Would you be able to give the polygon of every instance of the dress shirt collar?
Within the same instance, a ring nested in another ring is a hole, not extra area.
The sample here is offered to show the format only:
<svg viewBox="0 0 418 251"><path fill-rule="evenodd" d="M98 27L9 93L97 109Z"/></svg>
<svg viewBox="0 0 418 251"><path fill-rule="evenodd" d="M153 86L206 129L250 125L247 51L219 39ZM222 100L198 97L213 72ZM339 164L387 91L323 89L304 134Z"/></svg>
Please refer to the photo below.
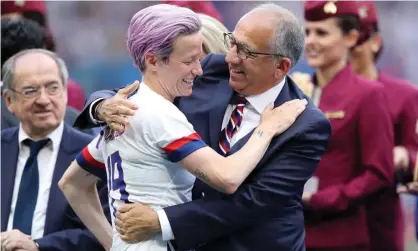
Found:
<svg viewBox="0 0 418 251"><path fill-rule="evenodd" d="M48 148L52 146L52 150L57 149L58 149L59 146L61 142L64 126L64 122L61 122L59 126L53 131L50 134L45 137L45 139L49 139L48 138L52 141L52 144L50 143L47 144ZM19 129L19 133L18 137L19 143L19 148L21 149L22 144L24 140L29 139L31 139L26 133L23 129L22 125L20 122Z"/></svg>
<svg viewBox="0 0 418 251"><path fill-rule="evenodd" d="M284 77L282 81L278 84L263 93L254 95L247 96L246 98L251 106L253 106L256 111L261 115L264 110L270 103L274 103L281 91L285 83L286 79L286 77Z"/></svg>

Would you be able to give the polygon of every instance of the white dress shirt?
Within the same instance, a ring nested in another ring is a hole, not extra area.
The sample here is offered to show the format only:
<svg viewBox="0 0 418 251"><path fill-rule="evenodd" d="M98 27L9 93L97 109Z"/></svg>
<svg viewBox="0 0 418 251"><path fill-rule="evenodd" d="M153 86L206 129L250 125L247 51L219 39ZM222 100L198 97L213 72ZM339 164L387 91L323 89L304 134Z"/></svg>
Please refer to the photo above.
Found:
<svg viewBox="0 0 418 251"><path fill-rule="evenodd" d="M39 152L37 157L39 173L39 187L37 201L32 222L31 235L33 239L37 239L43 237L47 208L52 180L56 162L62 137L64 126L63 121L56 129L47 136L51 141L43 148ZM13 223L14 215L19 189L21 179L25 164L30 154L30 148L23 143L24 140L30 138L24 131L20 123L18 138L19 144L19 151L12 200L8 222L7 231L13 230Z"/></svg>
<svg viewBox="0 0 418 251"><path fill-rule="evenodd" d="M285 77L281 82L272 88L260 94L248 96L246 98L248 102L245 106L243 112L243 116L240 128L236 134L232 137L230 146L232 147L235 143L252 131L255 128L260 124L261 115L264 110L270 103L274 103L282 89L285 83ZM157 212L159 220L161 227L163 240L166 241L174 239L174 237L170 223L166 214L164 210L160 208ZM233 111L237 105L228 105L224 117L222 125L222 131L224 127L225 128L229 121Z"/></svg>

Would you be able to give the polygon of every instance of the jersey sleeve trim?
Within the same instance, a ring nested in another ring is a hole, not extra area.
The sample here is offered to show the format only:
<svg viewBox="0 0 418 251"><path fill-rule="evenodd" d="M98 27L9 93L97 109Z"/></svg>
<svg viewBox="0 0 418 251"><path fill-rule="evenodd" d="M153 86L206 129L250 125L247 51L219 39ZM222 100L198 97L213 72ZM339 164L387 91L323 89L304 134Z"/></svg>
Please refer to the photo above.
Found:
<svg viewBox="0 0 418 251"><path fill-rule="evenodd" d="M94 159L92 155L90 153L87 146L76 156L76 160L80 167L87 171L87 172L91 173L96 176L103 180L106 180L106 173L105 164Z"/></svg>
<svg viewBox="0 0 418 251"><path fill-rule="evenodd" d="M168 156L168 159L172 162L177 162L188 156L188 155L201 148L206 146L206 144L197 133L194 133L190 135L179 139L172 142L164 148L164 149Z"/></svg>

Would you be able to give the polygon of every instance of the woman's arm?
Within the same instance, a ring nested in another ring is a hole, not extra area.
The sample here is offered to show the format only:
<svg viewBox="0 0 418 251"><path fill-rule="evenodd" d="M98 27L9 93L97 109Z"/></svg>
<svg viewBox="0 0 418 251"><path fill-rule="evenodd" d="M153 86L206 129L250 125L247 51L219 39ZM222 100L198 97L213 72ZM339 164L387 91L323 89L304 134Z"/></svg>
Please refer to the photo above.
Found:
<svg viewBox="0 0 418 251"><path fill-rule="evenodd" d="M112 243L112 227L109 223L102 209L96 187L96 183L100 179L81 168L76 161L73 161L59 182L59 186L73 209L86 226L97 238L106 250L110 250Z"/></svg>
<svg viewBox="0 0 418 251"><path fill-rule="evenodd" d="M291 126L306 107L307 102L302 100L294 100L274 109L270 106L262 113L261 123L254 131L251 137L245 145L236 153L227 157L223 157L209 147L203 147L193 152L180 161L184 168L209 185L222 192L229 194L234 193L241 184L257 165L264 155L273 137L282 133Z"/></svg>
<svg viewBox="0 0 418 251"><path fill-rule="evenodd" d="M224 157L219 154L209 147L204 147L197 150L186 157L182 160L180 162L185 169L209 185L222 192L229 194L233 194L254 168L263 156L274 135L274 133L264 131L263 128L257 128L254 132L249 140L241 150L230 156Z"/></svg>

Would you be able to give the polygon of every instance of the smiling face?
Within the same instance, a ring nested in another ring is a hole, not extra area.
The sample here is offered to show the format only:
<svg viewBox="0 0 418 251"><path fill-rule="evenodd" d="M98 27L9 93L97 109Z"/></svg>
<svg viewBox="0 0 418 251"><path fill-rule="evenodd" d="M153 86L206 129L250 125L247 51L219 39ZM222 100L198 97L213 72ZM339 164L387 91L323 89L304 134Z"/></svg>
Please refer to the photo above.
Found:
<svg viewBox="0 0 418 251"><path fill-rule="evenodd" d="M66 90L62 81L57 63L50 57L41 53L30 53L19 56L15 61L14 74L13 95L7 94L5 98L8 108L20 121L25 132L29 135L48 134L58 127L64 118L67 101L67 97ZM41 91L39 95L34 94L37 90Z"/></svg>
<svg viewBox="0 0 418 251"><path fill-rule="evenodd" d="M357 36L352 32L345 35L342 31L338 24L338 20L335 16L321 21L307 21L305 25L305 50L308 63L311 67L318 68L325 68L337 64L343 60L347 60L349 49L355 45L357 41Z"/></svg>
<svg viewBox="0 0 418 251"><path fill-rule="evenodd" d="M200 76L202 73L202 69L200 63L200 59L202 52L202 45L203 39L202 34L200 32L190 35L184 35L177 37L173 44L173 50L167 62L163 62L162 60L158 60L156 64L156 72L158 81L163 89L173 98L181 96L188 96L192 94L193 81L196 76Z"/></svg>
<svg viewBox="0 0 418 251"><path fill-rule="evenodd" d="M264 53L272 53L271 46L271 42L274 34L274 30L277 20L272 13L261 10L257 11L253 11L244 16L237 24L232 34L233 39L235 44L231 43L231 47L226 56L226 61L228 64L230 72L230 85L234 90L243 95L253 95L263 93L278 83L284 76L280 65L281 59L274 62L273 57L269 55L250 55L238 56L237 47L244 47L250 51ZM239 43L240 46L235 45Z"/></svg>

